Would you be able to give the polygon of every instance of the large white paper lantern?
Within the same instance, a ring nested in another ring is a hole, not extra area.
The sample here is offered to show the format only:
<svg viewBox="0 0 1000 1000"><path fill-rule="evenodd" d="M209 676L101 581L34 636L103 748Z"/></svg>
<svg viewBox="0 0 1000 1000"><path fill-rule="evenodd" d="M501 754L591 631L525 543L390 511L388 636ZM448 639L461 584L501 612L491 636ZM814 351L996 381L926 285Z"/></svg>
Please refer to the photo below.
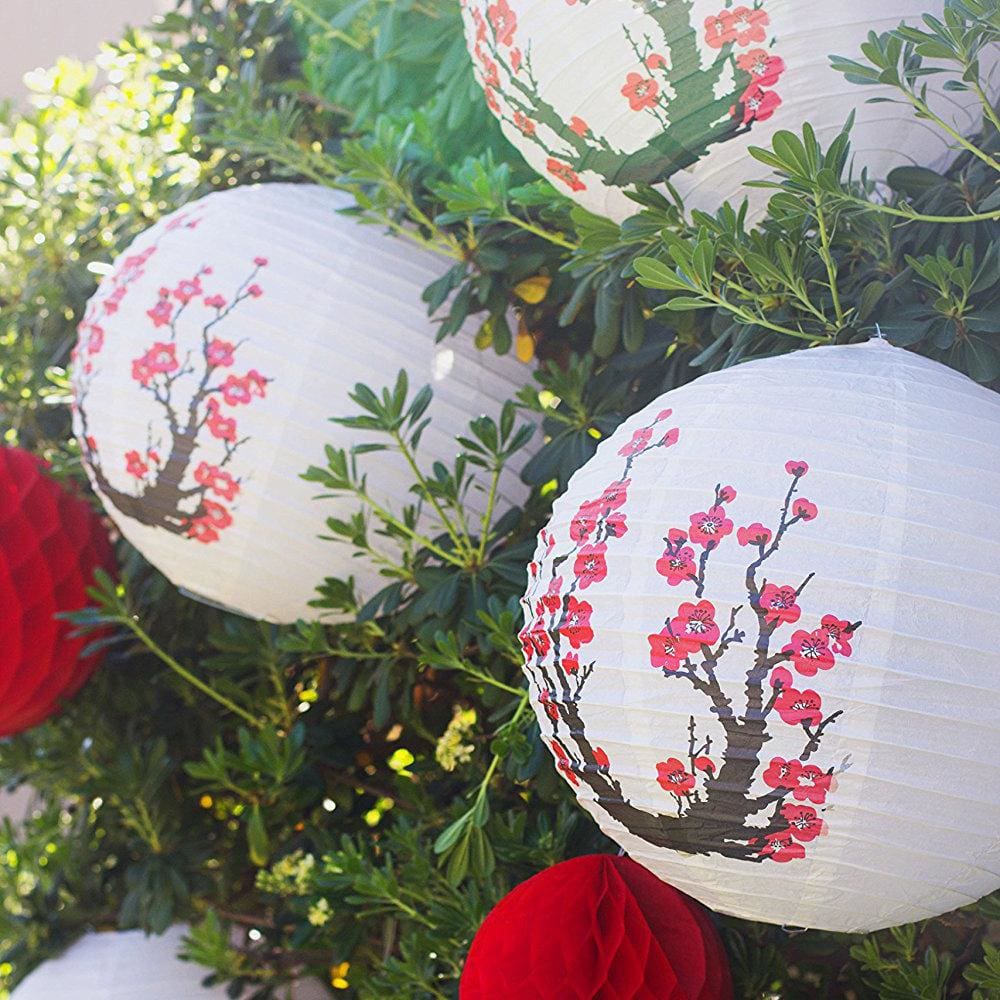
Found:
<svg viewBox="0 0 1000 1000"><path fill-rule="evenodd" d="M759 215L768 193L742 188L744 182L768 177L768 168L748 156L749 145L768 147L775 130L796 130L808 119L823 144L829 144L854 110L857 118L852 134L855 164L880 179L898 165L943 166L950 158L949 138L930 122L918 119L892 87L853 85L829 67L829 53L857 59L869 31L885 32L905 19L917 24L922 11L941 17L944 0L884 0L876 5L866 0L648 0L463 0L467 36L477 78L505 133L532 166L587 209L619 220L639 210L622 192L635 183L655 184L669 179L690 207L714 212L724 200L748 196ZM944 91L945 74L922 77L932 106L963 134L977 130L982 112L974 91ZM997 54L983 52L984 78L988 79ZM888 97L898 102L867 104L868 99Z"/></svg>
<svg viewBox="0 0 1000 1000"><path fill-rule="evenodd" d="M539 542L524 603L526 667L541 728L560 771L607 834L653 872L717 910L749 919L839 931L868 931L928 917L972 902L1000 885L1000 396L943 366L878 341L866 345L823 347L725 369L670 392L624 424L572 478Z"/></svg>
<svg viewBox="0 0 1000 1000"><path fill-rule="evenodd" d="M159 936L147 936L140 930L88 934L78 940L63 954L45 962L26 977L12 993L13 1000L138 1000L219 1000L224 1000L228 995L224 986L205 988L201 984L211 971L200 965L177 958L187 929L178 924Z"/></svg>
<svg viewBox="0 0 1000 1000"><path fill-rule="evenodd" d="M102 282L81 325L74 371L77 430L92 483L121 532L155 565L190 594L256 618L278 622L318 616L308 605L323 577L355 578L364 599L386 584L373 563L356 559L349 545L319 541L331 516L347 520L359 506L351 498L317 501L318 487L299 478L310 465L325 465L324 444L345 447L382 438L328 422L359 411L348 395L359 381L380 392L404 367L414 389L430 383L435 393L419 454L425 465L436 459L450 465L458 449L455 439L480 412L494 416L527 379L529 371L515 359L476 350L469 330L436 346L436 325L428 317L420 293L447 265L419 247L337 212L351 203L345 194L310 185L271 184L212 194L161 221L137 239ZM402 456L392 450L360 458L372 495L396 509L415 500L409 491L413 478ZM501 502L520 502L527 493L511 467L501 482ZM485 507L485 493L473 489L467 506L476 514Z"/></svg>

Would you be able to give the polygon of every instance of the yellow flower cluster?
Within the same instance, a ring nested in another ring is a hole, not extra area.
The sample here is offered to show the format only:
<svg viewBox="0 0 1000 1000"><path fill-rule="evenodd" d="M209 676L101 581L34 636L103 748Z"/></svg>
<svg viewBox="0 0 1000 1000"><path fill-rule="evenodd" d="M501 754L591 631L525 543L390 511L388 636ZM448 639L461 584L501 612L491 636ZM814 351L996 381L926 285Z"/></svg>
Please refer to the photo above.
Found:
<svg viewBox="0 0 1000 1000"><path fill-rule="evenodd" d="M315 856L297 850L281 858L268 870L263 870L258 873L256 881L257 887L263 891L287 896L301 895L309 891L315 865Z"/></svg>
<svg viewBox="0 0 1000 1000"><path fill-rule="evenodd" d="M436 743L435 757L439 765L446 771L453 771L458 765L468 763L475 749L474 745L464 742L472 735L477 719L475 709L464 709L460 706L455 706L453 716L445 732Z"/></svg>

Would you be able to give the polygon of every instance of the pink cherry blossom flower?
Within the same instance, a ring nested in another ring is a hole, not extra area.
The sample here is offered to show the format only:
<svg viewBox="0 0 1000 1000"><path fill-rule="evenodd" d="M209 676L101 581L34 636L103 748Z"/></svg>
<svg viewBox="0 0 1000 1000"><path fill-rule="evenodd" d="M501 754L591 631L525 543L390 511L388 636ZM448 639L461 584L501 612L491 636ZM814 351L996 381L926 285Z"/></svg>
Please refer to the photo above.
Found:
<svg viewBox="0 0 1000 1000"><path fill-rule="evenodd" d="M708 511L700 512L690 515L689 537L692 543L699 544L704 548L717 547L720 541L733 531L733 522L727 517L724 507L714 505Z"/></svg>
<svg viewBox="0 0 1000 1000"><path fill-rule="evenodd" d="M188 528L187 535L201 543L206 544L212 543L219 540L219 535L217 530L205 519L198 518L192 521Z"/></svg>
<svg viewBox="0 0 1000 1000"><path fill-rule="evenodd" d="M785 802L782 806L780 812L782 817L788 824L788 830L795 839L804 842L810 842L825 831L825 824L823 820L811 806L803 806Z"/></svg>
<svg viewBox="0 0 1000 1000"><path fill-rule="evenodd" d="M648 445L652 437L653 430L649 427L645 427L637 430L633 433L631 440L627 443L618 451L618 455L629 457L633 456L643 451Z"/></svg>
<svg viewBox="0 0 1000 1000"><path fill-rule="evenodd" d="M814 519L818 513L818 509L816 505L804 498L794 500L792 507L792 511L793 515L807 521Z"/></svg>
<svg viewBox="0 0 1000 1000"><path fill-rule="evenodd" d="M768 583L761 589L759 603L765 614L765 620L769 625L782 624L792 624L799 620L801 610L797 602L798 597L795 588L786 585L782 586Z"/></svg>
<svg viewBox="0 0 1000 1000"><path fill-rule="evenodd" d="M718 49L735 41L737 36L734 14L727 10L722 10L718 14L705 18L704 25L705 32L704 39L706 44L711 48Z"/></svg>
<svg viewBox="0 0 1000 1000"><path fill-rule="evenodd" d="M600 747L595 747L593 753L594 761L599 770L606 771L610 768L610 761L606 752Z"/></svg>
<svg viewBox="0 0 1000 1000"><path fill-rule="evenodd" d="M577 578L581 590L586 589L592 584L600 582L605 579L607 574L606 551L607 546L604 542L596 544L588 544L581 548L574 562L574 574Z"/></svg>
<svg viewBox="0 0 1000 1000"><path fill-rule="evenodd" d="M589 602L579 600L573 596L568 596L566 603L566 609L561 623L558 630L569 642L573 649L579 649L581 645L592 642L594 635L590 622L593 609Z"/></svg>
<svg viewBox="0 0 1000 1000"><path fill-rule="evenodd" d="M197 276L192 279L185 279L180 281L177 286L172 292L173 296L182 304L186 304L192 299L202 294L203 290L201 284L200 278Z"/></svg>
<svg viewBox="0 0 1000 1000"><path fill-rule="evenodd" d="M766 38L766 27L769 23L769 15L763 10L741 6L732 9L732 28L735 33L735 40L737 45L744 47L751 44L764 42Z"/></svg>
<svg viewBox="0 0 1000 1000"><path fill-rule="evenodd" d="M696 783L696 777L687 771L679 759L672 757L666 761L657 763L657 783L666 791L678 797L685 796L693 789Z"/></svg>
<svg viewBox="0 0 1000 1000"><path fill-rule="evenodd" d="M579 780L574 771L574 763L570 758L560 743L555 740L551 740L550 745L556 758L556 767L571 784L575 785L579 785Z"/></svg>
<svg viewBox="0 0 1000 1000"><path fill-rule="evenodd" d="M608 516L605 521L605 528L608 535L612 537L619 538L623 537L627 532L628 528L625 513L617 512Z"/></svg>
<svg viewBox="0 0 1000 1000"><path fill-rule="evenodd" d="M783 687L775 701L775 708L784 723L797 726L803 724L816 727L822 721L821 698L814 690L797 691L794 687Z"/></svg>
<svg viewBox="0 0 1000 1000"><path fill-rule="evenodd" d="M632 111L640 111L654 107L657 103L660 88L658 83L653 79L631 71L627 76L626 83L622 86L620 93L627 98Z"/></svg>
<svg viewBox="0 0 1000 1000"><path fill-rule="evenodd" d="M590 505L583 505L574 516L570 523L569 532L571 539L578 542L587 539L596 526L597 517Z"/></svg>
<svg viewBox="0 0 1000 1000"><path fill-rule="evenodd" d="M144 478L149 472L149 465L141 459L140 453L136 450L132 450L125 453L126 465L126 472L133 477L140 479Z"/></svg>
<svg viewBox="0 0 1000 1000"><path fill-rule="evenodd" d="M798 802L807 800L815 804L823 804L827 796L835 787L835 779L833 775L825 772L815 765L809 764L802 766L797 776L796 786L791 793Z"/></svg>
<svg viewBox="0 0 1000 1000"><path fill-rule="evenodd" d="M679 428L672 428L666 432L660 442L660 445L666 447L670 447L676 444L679 438Z"/></svg>
<svg viewBox="0 0 1000 1000"><path fill-rule="evenodd" d="M736 490L731 486L723 486L718 491L718 503L728 503L734 501L737 495Z"/></svg>
<svg viewBox="0 0 1000 1000"><path fill-rule="evenodd" d="M217 529L224 529L232 524L232 517L229 511L223 504L207 499L203 499L201 503L201 508L204 512L203 519L213 527Z"/></svg>
<svg viewBox="0 0 1000 1000"><path fill-rule="evenodd" d="M781 99L776 92L763 90L758 84L752 82L741 95L739 103L743 106L743 115L742 124L746 125L753 121L763 121L768 120L782 103Z"/></svg>
<svg viewBox="0 0 1000 1000"><path fill-rule="evenodd" d="M673 412L671 408L667 408L659 412L655 418L657 422L667 419L671 416Z"/></svg>
<svg viewBox="0 0 1000 1000"><path fill-rule="evenodd" d="M554 721L558 720L559 716L557 705L553 702L551 692L544 690L540 694L538 700L549 717Z"/></svg>
<svg viewBox="0 0 1000 1000"><path fill-rule="evenodd" d="M262 256L258 256L254 258L254 264L258 267L267 267L269 262L267 258Z"/></svg>
<svg viewBox="0 0 1000 1000"><path fill-rule="evenodd" d="M497 0L497 2L490 4L487 9L487 16L494 29L496 40L499 44L507 46L512 45L517 25L516 13L510 8L507 0Z"/></svg>
<svg viewBox="0 0 1000 1000"><path fill-rule="evenodd" d="M546 160L546 168L547 172L565 184L574 192L586 190L586 185L580 178L571 165L551 157Z"/></svg>
<svg viewBox="0 0 1000 1000"><path fill-rule="evenodd" d="M798 788L803 766L799 760L786 760L781 757L773 757L767 769L763 773L762 778L765 784L772 789L784 789L793 790Z"/></svg>
<svg viewBox="0 0 1000 1000"><path fill-rule="evenodd" d="M250 404L252 398L249 386L245 378L230 374L220 387L225 403L231 406Z"/></svg>
<svg viewBox="0 0 1000 1000"><path fill-rule="evenodd" d="M237 425L235 419L223 416L219 409L218 402L214 399L210 399L208 403L208 414L205 421L212 436L218 438L232 442L236 441Z"/></svg>
<svg viewBox="0 0 1000 1000"><path fill-rule="evenodd" d="M560 592L563 582L563 576L559 575L551 578L546 594L541 598L540 603L545 609L551 613L555 612L562 606L562 597Z"/></svg>
<svg viewBox="0 0 1000 1000"><path fill-rule="evenodd" d="M511 50L510 57L510 62L513 73L518 73L521 67L523 58L520 48L515 48Z"/></svg>
<svg viewBox="0 0 1000 1000"><path fill-rule="evenodd" d="M752 545L761 546L765 546L771 541L772 533L769 529L759 522L755 522L748 526L737 529L737 538L739 545L744 546Z"/></svg>
<svg viewBox="0 0 1000 1000"><path fill-rule="evenodd" d="M171 303L165 298L161 298L153 308L149 309L146 313L152 321L154 326L158 328L169 324L171 319L173 307Z"/></svg>
<svg viewBox="0 0 1000 1000"><path fill-rule="evenodd" d="M233 343L214 337L209 343L205 351L205 357L209 366L214 367L231 366L235 360L235 347Z"/></svg>
<svg viewBox="0 0 1000 1000"><path fill-rule="evenodd" d="M651 634L647 636L650 647L650 661L652 666L657 669L672 671L676 671L696 646L688 640L679 638L672 633L667 625L659 633Z"/></svg>
<svg viewBox="0 0 1000 1000"><path fill-rule="evenodd" d="M203 300L205 305L211 308L222 309L226 307L227 301L223 295L217 293L210 296L206 296Z"/></svg>
<svg viewBox="0 0 1000 1000"><path fill-rule="evenodd" d="M571 676L575 674L579 671L580 663L578 654L574 652L569 652L561 659L561 665L563 670L567 675Z"/></svg>
<svg viewBox="0 0 1000 1000"><path fill-rule="evenodd" d="M795 841L789 831L785 830L768 834L764 837L765 842L759 853L764 857L768 857L777 862L783 863L804 858L806 853L802 844Z"/></svg>
<svg viewBox="0 0 1000 1000"><path fill-rule="evenodd" d="M263 294L263 289L257 284L251 284L247 289L247 294L254 298L260 298Z"/></svg>
<svg viewBox="0 0 1000 1000"><path fill-rule="evenodd" d="M203 461L199 465L194 474L195 481L200 485L206 486L210 491L228 501L232 501L240 490L240 485L231 474L217 466Z"/></svg>
<svg viewBox="0 0 1000 1000"><path fill-rule="evenodd" d="M664 67L668 64L665 56L659 53L650 53L645 59L645 66L651 71Z"/></svg>
<svg viewBox="0 0 1000 1000"><path fill-rule="evenodd" d="M764 49L756 48L736 57L736 62L740 69L750 74L753 82L762 87L773 86L778 80L785 69L785 63L781 58L770 54Z"/></svg>
<svg viewBox="0 0 1000 1000"><path fill-rule="evenodd" d="M853 636L854 628L850 622L842 620L831 614L823 615L821 622L820 630L827 633L829 641L834 653L848 657L852 654L851 640Z"/></svg>
<svg viewBox="0 0 1000 1000"><path fill-rule="evenodd" d="M697 756L694 760L694 769L713 775L716 770L716 764L708 757L703 755L701 756Z"/></svg>
<svg viewBox="0 0 1000 1000"><path fill-rule="evenodd" d="M676 586L697 576L697 567L694 560L694 551L689 547L685 547L676 552L666 549L656 563L656 569L659 574L667 579L669 585Z"/></svg>
<svg viewBox="0 0 1000 1000"><path fill-rule="evenodd" d="M797 630L793 635L790 643L783 647L782 652L790 656L794 669L805 676L814 676L818 670L828 670L834 666L835 658L828 645L829 637L827 633L821 630L812 631Z"/></svg>
<svg viewBox="0 0 1000 1000"><path fill-rule="evenodd" d="M582 137L586 135L589 130L589 126L585 120L577 116L572 116L568 124L569 129L577 135Z"/></svg>
<svg viewBox="0 0 1000 1000"><path fill-rule="evenodd" d="M716 611L714 605L705 599L696 604L688 603L681 604L676 617L671 620L671 630L674 635L689 642L695 648L699 645L712 645L720 639L720 631L715 620Z"/></svg>

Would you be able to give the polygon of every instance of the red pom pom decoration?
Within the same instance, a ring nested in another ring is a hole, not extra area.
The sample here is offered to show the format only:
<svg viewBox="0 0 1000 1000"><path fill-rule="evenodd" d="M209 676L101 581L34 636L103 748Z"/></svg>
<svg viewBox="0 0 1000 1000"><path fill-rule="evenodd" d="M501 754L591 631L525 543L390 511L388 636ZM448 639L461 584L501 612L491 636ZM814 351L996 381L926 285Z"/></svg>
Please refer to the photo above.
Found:
<svg viewBox="0 0 1000 1000"><path fill-rule="evenodd" d="M531 878L509 893L488 915L472 943L460 983L460 1000L641 1000L731 1000L733 993L727 958L715 928L700 905L628 858L594 854L563 862Z"/></svg>
<svg viewBox="0 0 1000 1000"><path fill-rule="evenodd" d="M71 637L76 627L55 615L80 609L92 603L86 592L98 567L112 574L115 565L112 548L99 518L82 498L71 493L46 474L44 462L20 448L0 448L0 606L3 610L0 649L0 737L19 732L43 721L78 690L99 663L100 655L80 656L94 635Z"/></svg>

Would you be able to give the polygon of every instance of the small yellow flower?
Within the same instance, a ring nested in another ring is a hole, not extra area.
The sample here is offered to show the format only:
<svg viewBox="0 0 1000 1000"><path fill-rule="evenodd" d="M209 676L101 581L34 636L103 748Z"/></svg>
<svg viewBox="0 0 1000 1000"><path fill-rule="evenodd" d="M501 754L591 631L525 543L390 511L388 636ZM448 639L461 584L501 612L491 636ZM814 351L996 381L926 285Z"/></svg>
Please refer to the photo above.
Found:
<svg viewBox="0 0 1000 1000"><path fill-rule="evenodd" d="M332 915L332 909L327 899L321 898L308 909L308 920L311 925L317 927L322 927L329 921Z"/></svg>
<svg viewBox="0 0 1000 1000"><path fill-rule="evenodd" d="M459 706L455 706L453 717L443 735L439 738L435 750L435 757L439 765L446 771L454 771L457 766L469 762L475 749L474 745L462 742L472 734L477 720L475 709L464 710Z"/></svg>
<svg viewBox="0 0 1000 1000"><path fill-rule="evenodd" d="M543 275L535 275L520 282L514 288L514 293L524 302L534 305L544 301L552 281L551 277Z"/></svg>
<svg viewBox="0 0 1000 1000"><path fill-rule="evenodd" d="M346 961L330 967L330 981L332 986L337 989L346 989L350 986L346 977L350 967L350 963Z"/></svg>

